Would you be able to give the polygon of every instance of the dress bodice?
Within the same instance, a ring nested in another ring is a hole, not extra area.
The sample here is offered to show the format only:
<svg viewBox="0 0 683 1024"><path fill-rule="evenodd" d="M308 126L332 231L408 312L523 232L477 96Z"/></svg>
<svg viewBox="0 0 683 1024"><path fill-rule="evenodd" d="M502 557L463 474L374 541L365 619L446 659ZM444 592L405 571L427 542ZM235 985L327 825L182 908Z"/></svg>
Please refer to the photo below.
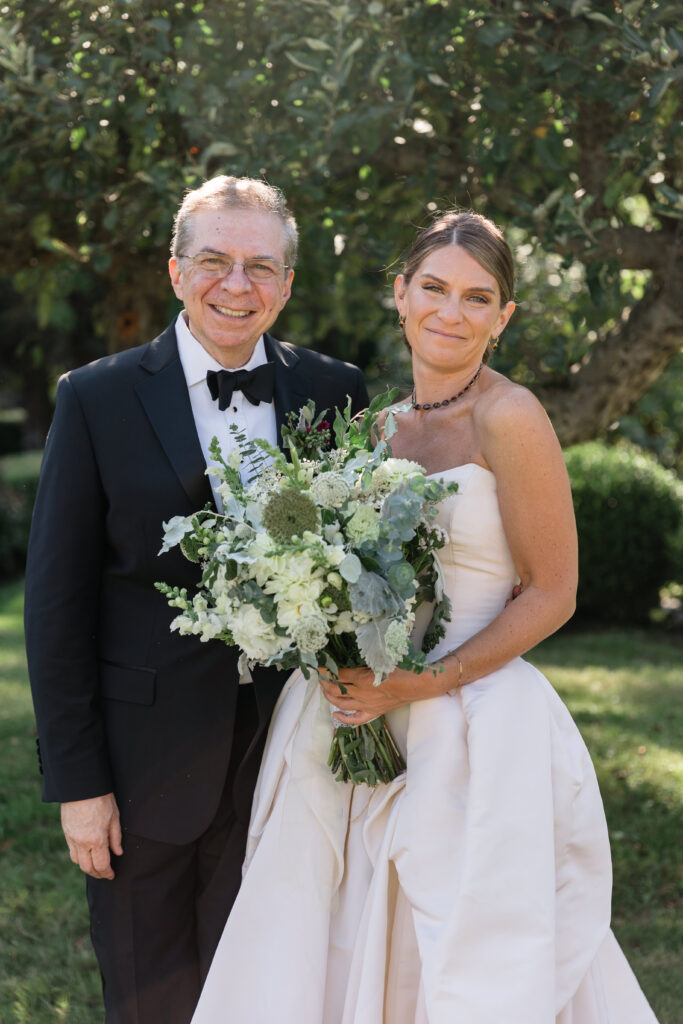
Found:
<svg viewBox="0 0 683 1024"><path fill-rule="evenodd" d="M458 491L444 500L439 507L436 521L449 537L445 546L437 552L442 571L444 590L451 600L451 621L445 623L446 635L432 654L430 660L445 654L487 625L502 611L518 578L505 535L497 497L496 479L493 473L475 463L468 463L431 475L458 483Z"/></svg>

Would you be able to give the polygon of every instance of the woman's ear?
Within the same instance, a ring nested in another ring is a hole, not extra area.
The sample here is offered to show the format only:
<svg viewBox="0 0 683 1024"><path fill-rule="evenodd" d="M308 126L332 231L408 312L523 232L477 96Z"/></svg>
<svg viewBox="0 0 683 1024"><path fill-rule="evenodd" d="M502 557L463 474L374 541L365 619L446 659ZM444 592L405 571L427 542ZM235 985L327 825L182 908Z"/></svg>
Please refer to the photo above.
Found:
<svg viewBox="0 0 683 1024"><path fill-rule="evenodd" d="M407 286L403 275L399 274L395 279L394 284L394 293L396 306L400 316L405 316L405 297Z"/></svg>

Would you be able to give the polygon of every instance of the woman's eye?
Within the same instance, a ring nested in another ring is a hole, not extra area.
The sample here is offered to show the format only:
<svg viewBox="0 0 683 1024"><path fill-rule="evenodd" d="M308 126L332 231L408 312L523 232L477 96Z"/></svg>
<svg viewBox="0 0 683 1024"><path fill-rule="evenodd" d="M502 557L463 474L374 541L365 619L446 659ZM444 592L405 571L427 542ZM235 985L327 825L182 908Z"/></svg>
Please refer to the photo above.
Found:
<svg viewBox="0 0 683 1024"><path fill-rule="evenodd" d="M488 297L481 295L473 295L469 298L478 304L488 304Z"/></svg>
<svg viewBox="0 0 683 1024"><path fill-rule="evenodd" d="M442 291L441 286L432 283L423 285L423 290L438 292Z"/></svg>

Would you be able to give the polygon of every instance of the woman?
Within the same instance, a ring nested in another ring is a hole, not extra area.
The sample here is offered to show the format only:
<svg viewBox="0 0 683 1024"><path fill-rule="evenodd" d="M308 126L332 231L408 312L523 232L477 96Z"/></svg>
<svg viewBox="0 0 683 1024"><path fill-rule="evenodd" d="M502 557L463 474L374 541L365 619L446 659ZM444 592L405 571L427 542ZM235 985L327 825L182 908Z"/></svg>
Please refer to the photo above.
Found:
<svg viewBox="0 0 683 1024"><path fill-rule="evenodd" d="M439 556L453 613L446 635L432 655L442 671L419 675L397 670L377 689L366 670L343 670L347 697L332 682L308 683L297 673L288 681L274 717L254 801L243 885L216 954L193 1024L230 1022L301 1024L651 1024L655 1019L609 929L611 872L607 832L595 774L579 733L548 681L519 656L562 625L573 612L577 575L576 539L570 491L559 444L536 398L485 364L513 312L514 272L511 254L496 226L476 214L450 212L419 233L394 287L399 320L412 353L414 384L411 408L398 414L392 453L421 462L428 474L458 481L458 492L442 503L438 520L450 537ZM357 725L384 713L407 758L407 773L374 790L335 783L325 764L331 729L329 704L336 705L335 719ZM516 601L506 600L517 582L523 589Z"/></svg>

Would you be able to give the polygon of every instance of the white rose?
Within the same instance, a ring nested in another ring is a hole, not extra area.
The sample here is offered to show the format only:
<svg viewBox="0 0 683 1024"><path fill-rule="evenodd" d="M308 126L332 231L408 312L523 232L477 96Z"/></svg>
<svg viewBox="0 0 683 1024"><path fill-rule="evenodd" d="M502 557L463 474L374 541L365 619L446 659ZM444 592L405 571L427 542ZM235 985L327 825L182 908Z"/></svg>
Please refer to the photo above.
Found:
<svg viewBox="0 0 683 1024"><path fill-rule="evenodd" d="M382 494L391 490L399 483L416 475L424 475L424 468L416 462L403 459L390 458L382 462L372 474L372 490L376 493Z"/></svg>

